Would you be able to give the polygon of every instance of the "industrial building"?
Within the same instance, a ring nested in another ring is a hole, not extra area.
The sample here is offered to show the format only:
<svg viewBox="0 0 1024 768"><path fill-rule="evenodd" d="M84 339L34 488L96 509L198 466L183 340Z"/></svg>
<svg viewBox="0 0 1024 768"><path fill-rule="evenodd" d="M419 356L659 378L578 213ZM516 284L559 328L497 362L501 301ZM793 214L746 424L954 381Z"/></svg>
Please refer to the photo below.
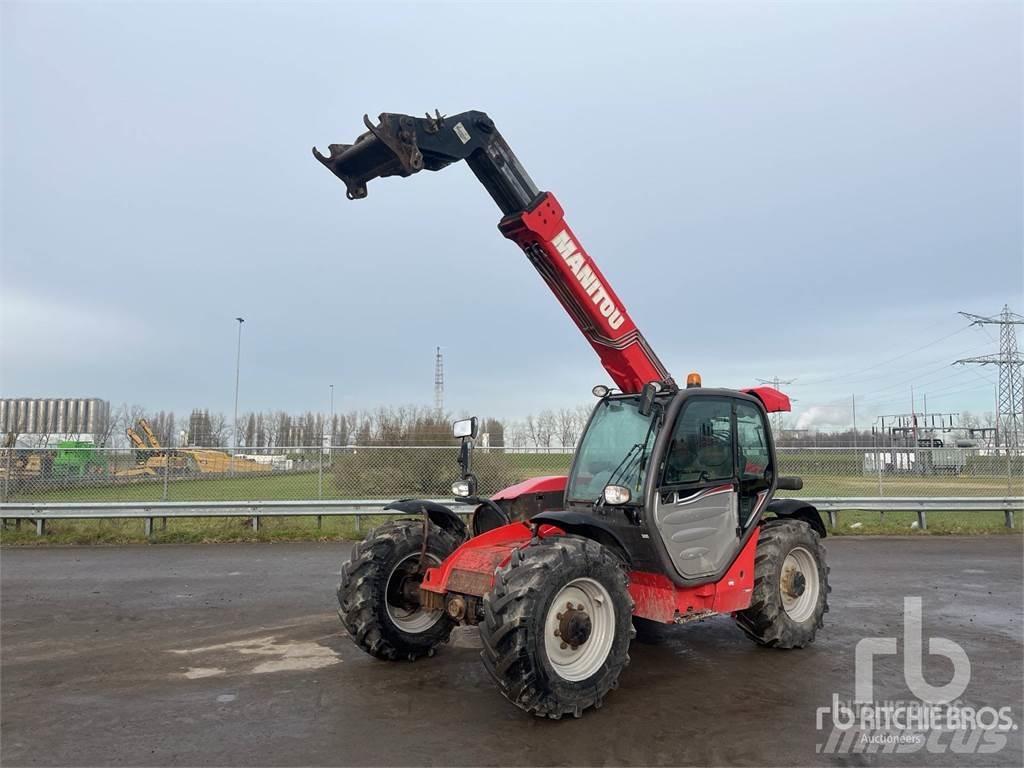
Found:
<svg viewBox="0 0 1024 768"><path fill-rule="evenodd" d="M0 402L0 434L31 435L105 435L110 423L110 402L96 398L2 398Z"/></svg>

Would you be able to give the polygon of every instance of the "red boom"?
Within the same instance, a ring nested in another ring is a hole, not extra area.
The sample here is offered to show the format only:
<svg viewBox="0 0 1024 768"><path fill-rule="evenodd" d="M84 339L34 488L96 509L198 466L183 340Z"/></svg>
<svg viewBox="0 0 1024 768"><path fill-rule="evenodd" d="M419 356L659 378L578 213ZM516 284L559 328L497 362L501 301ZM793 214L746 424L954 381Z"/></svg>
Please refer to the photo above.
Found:
<svg viewBox="0 0 1024 768"><path fill-rule="evenodd" d="M520 246L594 349L614 382L624 392L639 392L647 382L668 380L669 374L629 316L620 300L565 221L562 208L552 193L544 193L538 204L527 211L506 216L499 224L500 232Z"/></svg>

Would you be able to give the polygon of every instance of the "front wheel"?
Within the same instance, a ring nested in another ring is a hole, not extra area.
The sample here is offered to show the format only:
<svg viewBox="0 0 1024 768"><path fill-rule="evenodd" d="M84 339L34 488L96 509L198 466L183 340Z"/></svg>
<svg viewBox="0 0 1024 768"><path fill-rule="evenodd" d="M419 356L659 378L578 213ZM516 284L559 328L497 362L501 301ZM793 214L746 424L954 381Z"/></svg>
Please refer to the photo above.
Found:
<svg viewBox="0 0 1024 768"><path fill-rule="evenodd" d="M387 523L375 529L354 549L350 562L344 564L337 592L341 622L357 646L375 657L388 660L406 659L413 660L425 655L432 655L437 647L447 641L455 623L441 610L427 610L420 605L419 587L423 577L421 565L425 568L438 566L459 545L450 534L432 523L412 520L400 520ZM424 551L424 532L428 538Z"/></svg>
<svg viewBox="0 0 1024 768"><path fill-rule="evenodd" d="M762 524L755 555L754 589L750 607L736 614L736 621L745 634L759 644L782 649L805 647L814 641L817 629L823 627L823 616L828 610L827 596L831 589L828 582L829 570L825 562L825 552L818 535L806 522L786 519L772 519Z"/></svg>
<svg viewBox="0 0 1024 768"><path fill-rule="evenodd" d="M595 541L572 536L557 536L539 540L515 552L507 565L497 571L493 590L484 597L485 621L481 624L482 659L504 696L529 714L556 719L568 714L578 717L589 707L599 707L607 693L618 686L618 677L629 661L628 648L633 633L631 618L633 605L621 559Z"/></svg>

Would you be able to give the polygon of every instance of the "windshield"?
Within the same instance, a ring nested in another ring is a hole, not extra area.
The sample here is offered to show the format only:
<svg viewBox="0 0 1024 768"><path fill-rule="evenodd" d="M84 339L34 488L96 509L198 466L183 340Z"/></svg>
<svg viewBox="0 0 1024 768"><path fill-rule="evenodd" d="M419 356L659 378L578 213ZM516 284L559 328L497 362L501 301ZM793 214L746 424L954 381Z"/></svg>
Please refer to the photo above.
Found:
<svg viewBox="0 0 1024 768"><path fill-rule="evenodd" d="M634 502L640 503L647 462L657 433L657 428L652 428L652 420L657 419L661 407L656 404L651 416L641 416L638 411L639 397L603 400L597 407L578 449L572 475L568 481L567 500L592 503L602 495L604 487L614 478L614 484L630 488Z"/></svg>

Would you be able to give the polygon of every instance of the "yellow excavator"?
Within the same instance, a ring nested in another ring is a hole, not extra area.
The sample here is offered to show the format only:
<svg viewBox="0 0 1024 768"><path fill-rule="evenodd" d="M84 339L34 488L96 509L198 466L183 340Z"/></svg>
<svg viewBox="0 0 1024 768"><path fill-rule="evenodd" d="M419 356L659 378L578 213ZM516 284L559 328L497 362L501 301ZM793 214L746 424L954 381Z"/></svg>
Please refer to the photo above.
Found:
<svg viewBox="0 0 1024 768"><path fill-rule="evenodd" d="M136 431L131 427L127 427L126 432L127 436L136 450L148 450L149 448Z"/></svg>
<svg viewBox="0 0 1024 768"><path fill-rule="evenodd" d="M135 449L136 463L134 467L117 470L114 476L125 477L142 477L162 475L165 471L178 475L191 473L193 468L189 457L173 449L165 449L160 443L147 420L140 418L134 428L130 427L126 428L126 434ZM140 432L146 437L144 441Z"/></svg>
<svg viewBox="0 0 1024 768"><path fill-rule="evenodd" d="M167 449L162 446L148 421L141 417L134 427L127 428L126 433L136 450L137 466L120 474L143 475L162 475L166 467L173 474L200 474L257 473L270 472L273 468L268 464L261 464L246 458L233 457L223 451L187 448L179 449Z"/></svg>

